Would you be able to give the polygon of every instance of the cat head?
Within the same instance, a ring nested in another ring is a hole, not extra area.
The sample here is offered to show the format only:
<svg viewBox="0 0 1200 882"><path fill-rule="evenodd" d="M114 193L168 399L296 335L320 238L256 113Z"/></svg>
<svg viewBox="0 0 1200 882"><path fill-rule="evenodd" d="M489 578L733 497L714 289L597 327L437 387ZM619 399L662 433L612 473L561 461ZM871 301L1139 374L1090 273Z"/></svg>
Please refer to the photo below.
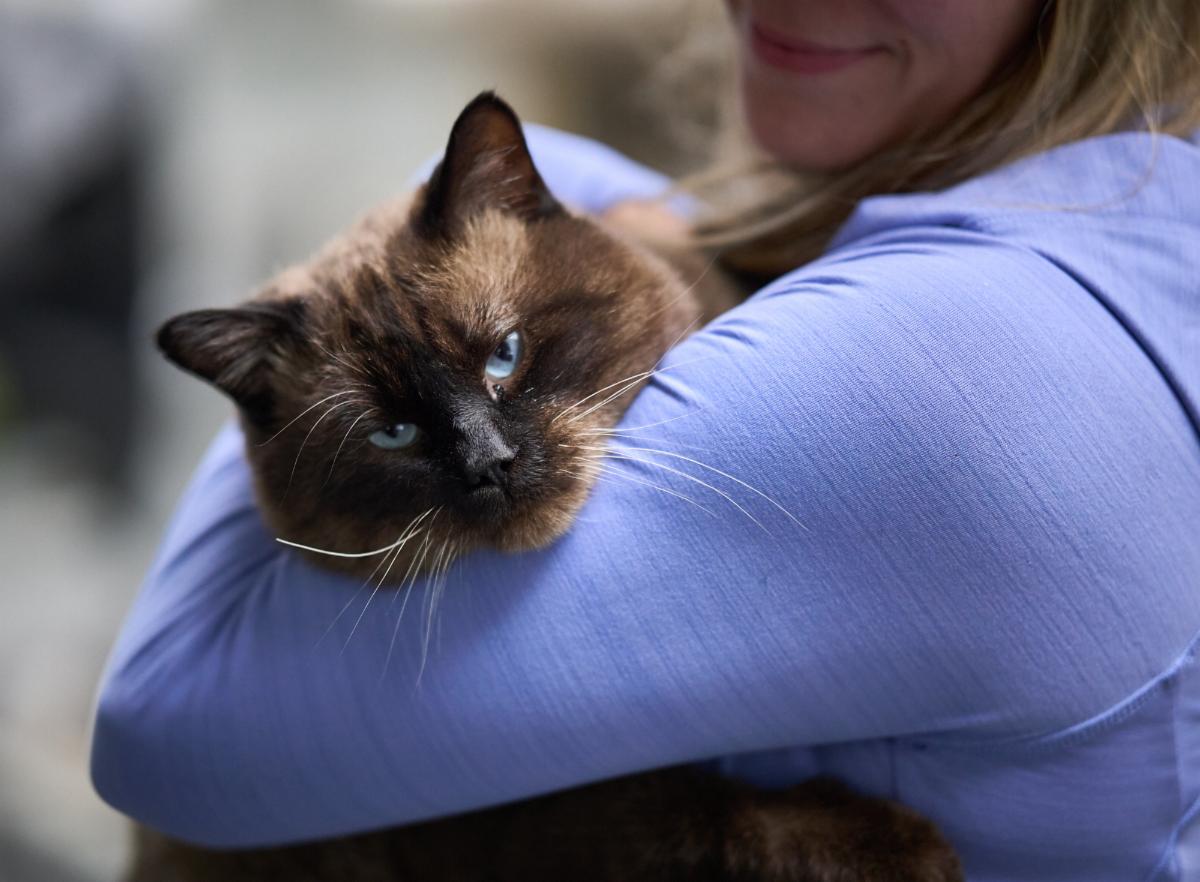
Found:
<svg viewBox="0 0 1200 882"><path fill-rule="evenodd" d="M515 551L543 545L563 533L586 497L605 436L649 371L697 316L681 282L664 263L639 246L564 208L549 191L533 163L515 113L495 95L485 92L468 105L454 125L443 159L425 186L411 200L382 206L306 264L285 271L244 306L188 312L165 323L157 340L168 359L227 393L239 407L262 513L278 536L295 542L348 554L379 548L413 535L387 581L479 546ZM380 558L317 557L320 564L367 573Z"/></svg>

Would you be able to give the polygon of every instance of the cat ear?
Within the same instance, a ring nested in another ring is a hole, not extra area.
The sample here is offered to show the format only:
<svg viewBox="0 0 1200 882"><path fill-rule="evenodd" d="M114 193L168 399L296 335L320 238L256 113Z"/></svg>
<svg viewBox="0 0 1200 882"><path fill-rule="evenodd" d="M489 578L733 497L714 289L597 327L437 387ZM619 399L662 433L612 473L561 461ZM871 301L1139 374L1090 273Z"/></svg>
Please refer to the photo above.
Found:
<svg viewBox="0 0 1200 882"><path fill-rule="evenodd" d="M229 309L207 309L184 313L169 320L157 332L156 341L163 354L178 366L208 382L227 394L252 417L265 417L271 411L273 372L298 343L303 322L304 303L298 299L256 303Z"/></svg>
<svg viewBox="0 0 1200 882"><path fill-rule="evenodd" d="M488 208L495 208L531 221L560 213L563 209L544 184L529 153L517 116L507 104L491 92L483 92L467 105L454 124L444 157L430 178L418 216L419 224L427 234L454 236L466 219Z"/></svg>

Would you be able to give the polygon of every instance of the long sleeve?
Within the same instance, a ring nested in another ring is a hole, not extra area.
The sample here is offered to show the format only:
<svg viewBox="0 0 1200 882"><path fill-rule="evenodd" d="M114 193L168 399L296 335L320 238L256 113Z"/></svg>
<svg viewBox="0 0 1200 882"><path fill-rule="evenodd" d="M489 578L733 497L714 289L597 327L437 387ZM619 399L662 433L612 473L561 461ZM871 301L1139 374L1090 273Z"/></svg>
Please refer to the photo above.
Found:
<svg viewBox="0 0 1200 882"><path fill-rule="evenodd" d="M545 550L510 557L481 551L457 562L439 593L419 580L407 599L316 570L272 540L256 515L238 432L222 432L188 490L109 663L98 706L92 769L98 791L121 810L184 839L224 846L292 841L458 812L627 772L736 754L904 736L986 743L1063 730L1115 704L1176 659L1199 627L1200 457L1187 413L1143 348L1073 275L1030 248L973 228L914 224L862 236L773 284L676 348L626 414L603 477L568 535Z"/></svg>

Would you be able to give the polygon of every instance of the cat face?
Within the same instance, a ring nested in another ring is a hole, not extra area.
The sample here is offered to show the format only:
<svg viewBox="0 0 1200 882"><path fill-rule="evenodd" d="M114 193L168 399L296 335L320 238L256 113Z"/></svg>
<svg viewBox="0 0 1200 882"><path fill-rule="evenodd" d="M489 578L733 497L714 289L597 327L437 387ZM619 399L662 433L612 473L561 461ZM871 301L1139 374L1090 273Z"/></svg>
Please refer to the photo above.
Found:
<svg viewBox="0 0 1200 882"><path fill-rule="evenodd" d="M392 559L388 583L482 545L510 551L542 546L564 532L587 495L603 438L660 357L696 318L697 310L676 275L649 252L564 209L546 189L529 155L514 113L495 96L483 94L456 121L443 162L414 201L380 207L308 264L286 271L244 307L186 313L159 330L159 345L171 360L226 392L238 403L263 516L282 539L344 553L364 552L412 538ZM319 556L316 562L367 575L381 559Z"/></svg>

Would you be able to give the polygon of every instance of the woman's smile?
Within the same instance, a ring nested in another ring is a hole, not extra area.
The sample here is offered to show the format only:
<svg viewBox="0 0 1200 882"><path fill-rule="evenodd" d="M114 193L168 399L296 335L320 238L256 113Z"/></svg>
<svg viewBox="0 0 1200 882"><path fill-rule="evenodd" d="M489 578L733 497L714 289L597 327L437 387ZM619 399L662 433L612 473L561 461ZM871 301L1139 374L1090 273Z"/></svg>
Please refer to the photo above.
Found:
<svg viewBox="0 0 1200 882"><path fill-rule="evenodd" d="M868 46L856 48L844 48L826 45L786 35L754 20L750 26L751 45L755 56L766 65L801 74L814 75L836 72L887 51L883 46Z"/></svg>

